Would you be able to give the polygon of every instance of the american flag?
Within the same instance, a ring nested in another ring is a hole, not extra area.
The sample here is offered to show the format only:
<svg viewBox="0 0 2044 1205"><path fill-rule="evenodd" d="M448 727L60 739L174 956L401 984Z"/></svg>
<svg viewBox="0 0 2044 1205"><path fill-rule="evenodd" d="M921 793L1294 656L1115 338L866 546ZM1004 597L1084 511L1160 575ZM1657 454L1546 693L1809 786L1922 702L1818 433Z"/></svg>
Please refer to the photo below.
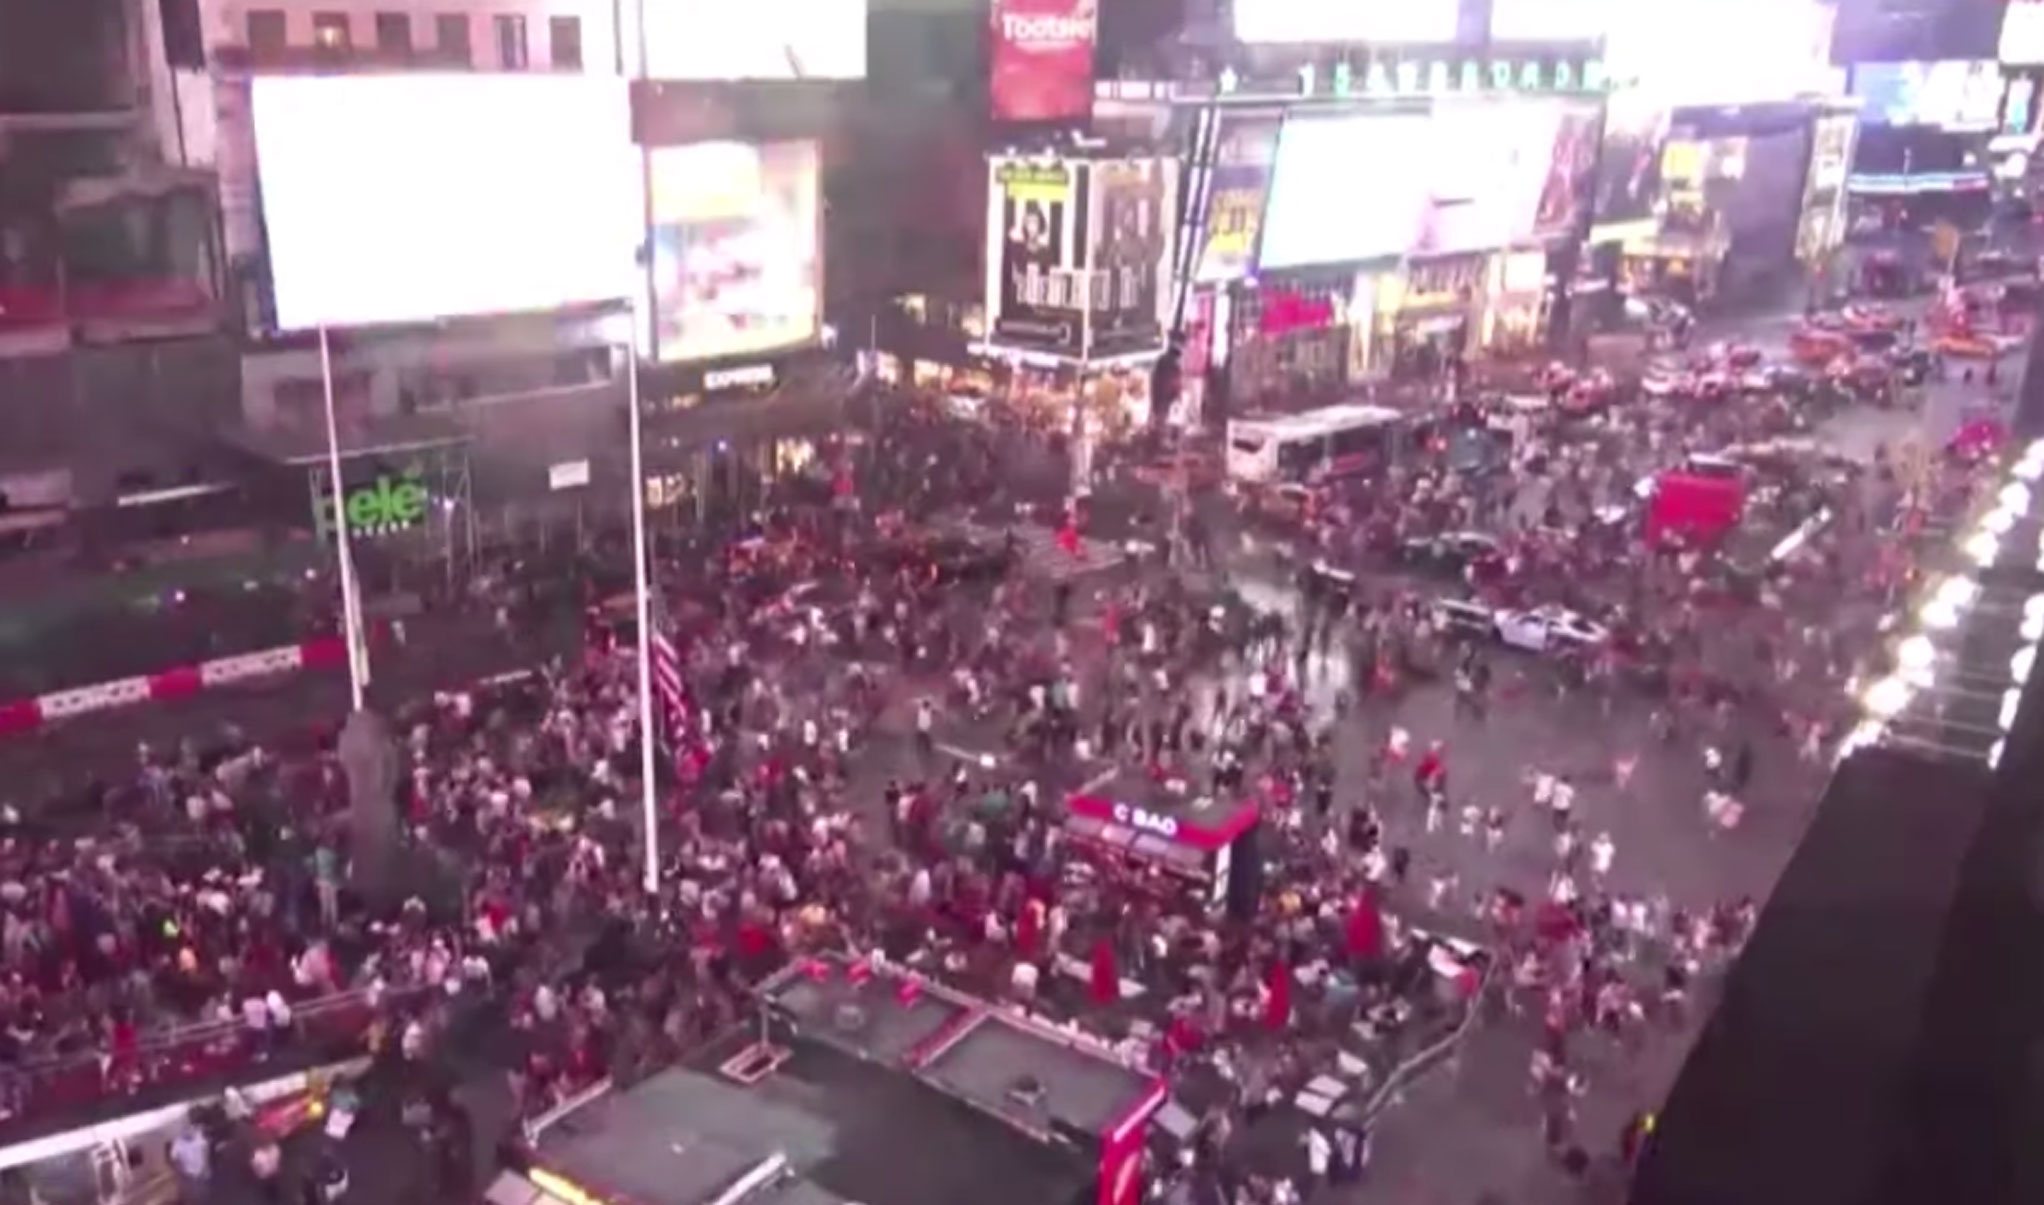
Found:
<svg viewBox="0 0 2044 1205"><path fill-rule="evenodd" d="M653 622L649 640L651 682L658 711L666 720L664 735L671 741L685 722L688 698L682 657L675 641L673 623L661 595L655 593L648 608Z"/></svg>

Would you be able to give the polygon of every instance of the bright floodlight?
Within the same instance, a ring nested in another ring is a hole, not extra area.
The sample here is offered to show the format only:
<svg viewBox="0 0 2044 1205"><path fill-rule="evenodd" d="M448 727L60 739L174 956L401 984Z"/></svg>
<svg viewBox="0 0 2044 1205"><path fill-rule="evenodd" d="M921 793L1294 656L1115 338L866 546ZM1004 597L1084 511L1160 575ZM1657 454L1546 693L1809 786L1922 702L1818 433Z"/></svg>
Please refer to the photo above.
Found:
<svg viewBox="0 0 2044 1205"><path fill-rule="evenodd" d="M2014 526L2017 516L2008 510L1999 506L1983 516L1978 530L1999 536L2005 534Z"/></svg>
<svg viewBox="0 0 2044 1205"><path fill-rule="evenodd" d="M1919 610L1919 620L1924 627L1934 630L1946 630L1954 627L1959 623L1960 608L1941 598L1933 598Z"/></svg>
<svg viewBox="0 0 2044 1205"><path fill-rule="evenodd" d="M1997 769L2002 758L2004 750L2004 741L1998 739L1989 750L1987 757L1987 765L1990 770Z"/></svg>
<svg viewBox="0 0 2044 1205"><path fill-rule="evenodd" d="M2026 456L2011 467L2012 476L2023 482L2035 482L2040 476L2044 476L2044 460Z"/></svg>
<svg viewBox="0 0 2044 1205"><path fill-rule="evenodd" d="M2022 690L2015 688L2004 691L1998 719L2000 730L2005 733L2011 729L2021 703Z"/></svg>
<svg viewBox="0 0 2044 1205"><path fill-rule="evenodd" d="M2020 686L2026 683L2033 667L2036 656L2036 646L2032 644L2020 649L2011 657L2009 665L2011 677L2015 684Z"/></svg>
<svg viewBox="0 0 2044 1205"><path fill-rule="evenodd" d="M1897 647L1897 664L1905 668L1912 669L1921 669L1927 667L1934 661L1936 653L1935 646L1929 637L1920 634L1906 638Z"/></svg>
<svg viewBox="0 0 2044 1205"><path fill-rule="evenodd" d="M1973 533L1964 543L1963 550L1968 559L1976 566L1982 568L1992 567L2000 557L2000 541L1998 535L1984 530Z"/></svg>
<svg viewBox="0 0 2044 1205"><path fill-rule="evenodd" d="M1876 744L1885 734L1885 724L1880 720L1866 719L1854 726L1840 743L1835 754L1835 762L1842 762L1856 750Z"/></svg>
<svg viewBox="0 0 2044 1205"><path fill-rule="evenodd" d="M2044 639L2044 615L2026 615L2020 629L2020 637L2024 640L2033 644Z"/></svg>
<svg viewBox="0 0 2044 1205"><path fill-rule="evenodd" d="M1863 694L1862 701L1866 709L1871 715L1884 720L1892 718L1907 706L1914 694L1914 688L1900 677L1890 676L1875 683Z"/></svg>
<svg viewBox="0 0 2044 1205"><path fill-rule="evenodd" d="M2003 508L2013 511L2019 516L2028 513L2032 504L2032 494L2028 487L2019 481L2012 481L2005 485L1998 494L1998 501Z"/></svg>

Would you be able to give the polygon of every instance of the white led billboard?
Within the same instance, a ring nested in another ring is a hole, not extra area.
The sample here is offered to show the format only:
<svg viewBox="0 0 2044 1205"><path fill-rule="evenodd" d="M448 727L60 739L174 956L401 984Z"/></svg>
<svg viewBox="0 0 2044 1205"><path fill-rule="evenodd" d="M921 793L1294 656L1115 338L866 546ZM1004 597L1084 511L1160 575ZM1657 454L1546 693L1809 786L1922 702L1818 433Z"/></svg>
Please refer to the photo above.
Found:
<svg viewBox="0 0 2044 1205"><path fill-rule="evenodd" d="M867 0L643 0L647 77L655 80L698 81L825 79L863 79L867 66Z"/></svg>
<svg viewBox="0 0 2044 1205"><path fill-rule="evenodd" d="M758 144L726 141L657 148L650 156L653 317L658 355L661 360L697 360L756 354L809 342L819 336L821 295L820 164L817 144L808 140Z"/></svg>
<svg viewBox="0 0 2044 1205"><path fill-rule="evenodd" d="M520 312L635 296L643 281L634 259L643 224L641 186L630 138L628 101L623 80L574 76L407 73L387 75L258 77L251 82L257 168L278 328L288 330L428 321L453 316Z"/></svg>

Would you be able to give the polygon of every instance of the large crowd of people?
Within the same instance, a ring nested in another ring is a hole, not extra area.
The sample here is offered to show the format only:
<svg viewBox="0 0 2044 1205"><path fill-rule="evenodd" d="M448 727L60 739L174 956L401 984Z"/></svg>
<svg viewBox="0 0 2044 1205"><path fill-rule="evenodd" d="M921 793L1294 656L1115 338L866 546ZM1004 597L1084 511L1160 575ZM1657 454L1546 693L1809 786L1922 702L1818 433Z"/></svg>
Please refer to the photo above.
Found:
<svg viewBox="0 0 2044 1205"><path fill-rule="evenodd" d="M1580 792L1625 790L1642 749L1593 765L1528 762L1519 795L1478 796L1450 768L1483 752L1483 715L1558 695L1567 707L1650 709L1658 738L1694 765L1699 832L1732 830L1766 778L1768 791L1815 791L1847 705L1842 685L1910 571L1894 551L1913 514L1965 504L1964 466L1909 473L1888 456L1841 472L1815 456L1776 470L1798 513L1830 515L1797 550L1755 566L1708 546L1641 549L1635 529L1599 518L1632 505L1639 470L1758 438L1769 405L1618 402L1594 419L1560 407L1516 434L1503 470L1456 469L1427 445L1319 496L1314 514L1273 536L1221 491L1116 505L1126 486L1103 481L1091 505L1057 515L1059 471L1018 482L1018 456L1055 466L1058 437L992 410L969 423L903 399L819 468L662 558L657 576L684 689L662 703L658 886L646 885L632 634L589 584L584 649L505 682L388 703L398 761L399 892L362 895L350 871L360 833L331 732L280 748L241 736L148 750L106 778L105 826L85 835L8 811L0 844L0 1097L14 1126L31 1126L180 1078L287 1058L297 1043L338 1037L418 1056L488 1000L514 1035L507 1067L522 1107L541 1112L597 1078L657 1066L739 1020L755 977L806 950L877 951L960 985L1093 1027L1147 1064L1220 1085L1185 1159L1186 1184L1218 1186L1230 1201L1281 1201L1367 1161L1368 1118L1311 1129L1297 1167L1249 1167L1247 1132L1344 1051L1378 1084L1478 1011L1530 1029L1547 1149L1569 1170L1618 1151L1574 1128L1582 1047L1687 1024L1700 977L1735 955L1755 921L1753 898L1680 899L1627 885L1612 834L1582 820ZM1220 909L1168 872L1093 849L1067 831L1065 793L1104 772L1187 797L1252 798L1264 815L1260 891ZM1053 525L1165 534L1128 566L1097 576L959 573L945 523L967 512L984 524L1037 515ZM1444 627L1429 601L1441 592L1503 604L1555 602L1603 617L1608 643L1546 662L1514 657ZM1498 557L1433 584L1394 557L1415 538L1474 528L1494 534ZM1432 680L1457 697L1453 728L1409 732L1398 704ZM1490 853L1532 831L1551 855L1531 882ZM1452 944L1464 974L1437 975L1433 953Z"/></svg>

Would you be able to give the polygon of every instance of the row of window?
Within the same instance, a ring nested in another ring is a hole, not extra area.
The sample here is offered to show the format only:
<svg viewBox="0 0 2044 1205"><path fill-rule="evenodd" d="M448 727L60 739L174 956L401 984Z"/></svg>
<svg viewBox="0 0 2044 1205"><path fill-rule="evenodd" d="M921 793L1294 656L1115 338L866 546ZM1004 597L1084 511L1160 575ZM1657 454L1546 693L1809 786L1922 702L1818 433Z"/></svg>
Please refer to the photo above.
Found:
<svg viewBox="0 0 2044 1205"><path fill-rule="evenodd" d="M473 65L472 14L444 13L433 16L433 50L437 58L451 64ZM522 70L530 66L531 50L526 16L518 14L495 14L491 19L497 51L496 66L506 70ZM546 20L552 69L579 70L583 67L583 33L579 16L558 14ZM380 53L403 57L416 49L412 15L401 12L380 12L373 15L373 49ZM248 12L248 45L253 52L282 52L289 49L288 21L283 10L253 9ZM320 49L343 52L358 48L351 14L343 12L315 12L312 17L313 42Z"/></svg>

